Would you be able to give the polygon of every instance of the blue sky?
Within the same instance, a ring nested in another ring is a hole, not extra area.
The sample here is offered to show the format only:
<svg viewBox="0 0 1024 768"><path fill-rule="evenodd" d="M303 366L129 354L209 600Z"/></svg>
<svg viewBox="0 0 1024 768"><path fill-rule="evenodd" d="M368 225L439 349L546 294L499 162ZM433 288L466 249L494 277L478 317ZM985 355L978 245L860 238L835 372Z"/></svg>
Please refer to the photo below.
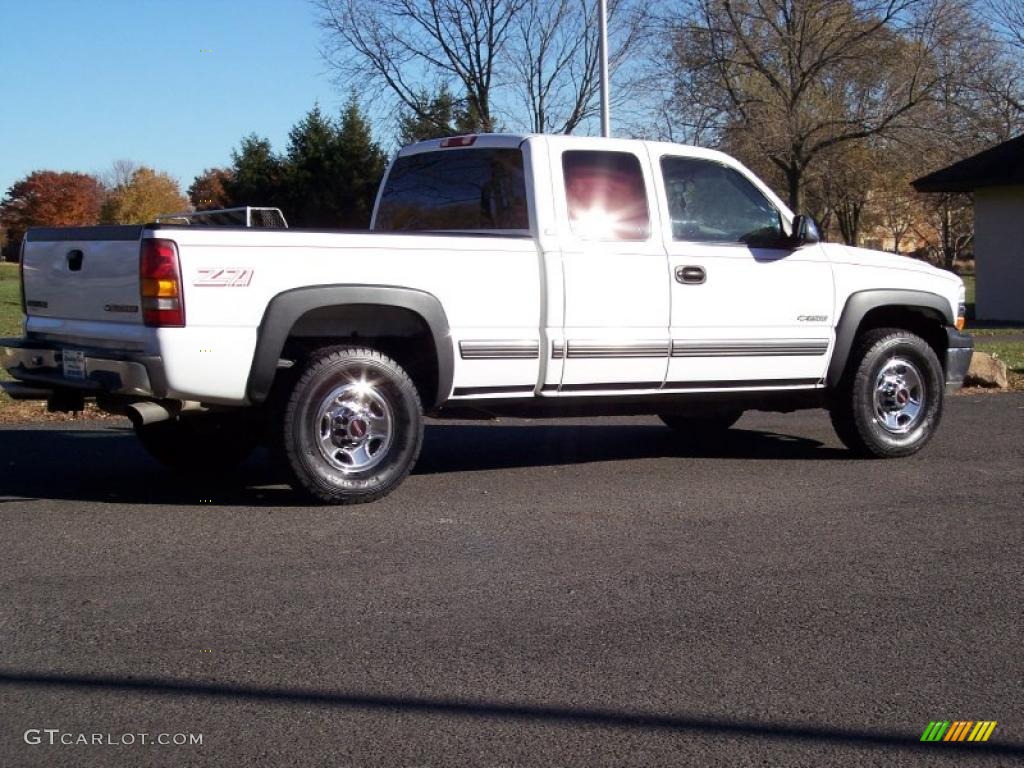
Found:
<svg viewBox="0 0 1024 768"><path fill-rule="evenodd" d="M12 183L34 169L105 172L115 159L128 159L169 172L186 188L204 167L226 164L242 136L254 132L270 138L276 150L284 149L289 128L316 102L332 113L340 108L348 95L334 86L318 53L320 35L313 7L302 0L0 0L0 198Z"/></svg>

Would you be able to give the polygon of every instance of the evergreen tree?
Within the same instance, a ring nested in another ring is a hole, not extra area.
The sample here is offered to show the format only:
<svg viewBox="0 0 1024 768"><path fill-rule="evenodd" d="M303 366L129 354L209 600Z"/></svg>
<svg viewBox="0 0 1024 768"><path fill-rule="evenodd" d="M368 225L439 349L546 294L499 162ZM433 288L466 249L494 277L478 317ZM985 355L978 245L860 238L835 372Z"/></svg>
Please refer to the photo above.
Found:
<svg viewBox="0 0 1024 768"><path fill-rule="evenodd" d="M455 98L445 85L433 98L426 92L421 93L415 110L403 111L399 118L398 142L403 146L425 140L461 134L477 132L481 130L481 121L465 103Z"/></svg>
<svg viewBox="0 0 1024 768"><path fill-rule="evenodd" d="M344 212L342 208L345 191L345 180L339 169L337 126L316 106L291 129L284 161L285 196L289 222L296 226L317 227L335 227Z"/></svg>
<svg viewBox="0 0 1024 768"><path fill-rule="evenodd" d="M239 149L232 151L232 177L224 180L223 186L228 198L236 205L284 207L283 168L281 159L273 153L269 140L252 134L242 139Z"/></svg>
<svg viewBox="0 0 1024 768"><path fill-rule="evenodd" d="M369 124L353 97L344 109L337 137L337 159L340 178L344 179L345 191L341 198L343 202L341 214L335 226L354 228L368 228L376 195L386 166L386 158L380 147L373 139Z"/></svg>

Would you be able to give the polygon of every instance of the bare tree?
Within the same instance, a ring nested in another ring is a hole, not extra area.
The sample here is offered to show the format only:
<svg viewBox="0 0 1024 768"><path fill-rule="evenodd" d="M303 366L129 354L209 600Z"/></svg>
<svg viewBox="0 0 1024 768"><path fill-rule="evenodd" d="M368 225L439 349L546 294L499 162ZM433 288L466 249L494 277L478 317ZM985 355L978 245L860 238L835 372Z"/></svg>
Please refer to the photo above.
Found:
<svg viewBox="0 0 1024 768"><path fill-rule="evenodd" d="M1018 49L1024 50L1024 4L1019 0L985 0L984 5L988 16L995 26L997 34Z"/></svg>
<svg viewBox="0 0 1024 768"><path fill-rule="evenodd" d="M528 117L530 130L541 133L572 133L584 121L597 114L599 107L600 77L598 4L592 0L528 0L517 15L508 50L513 86ZM624 0L611 0L608 4L608 20L610 32L609 70L613 78L643 41L647 16L643 9ZM613 94L613 103L618 104L629 98L632 82L619 82Z"/></svg>
<svg viewBox="0 0 1024 768"><path fill-rule="evenodd" d="M527 0L313 0L321 12L321 26L327 34L328 41L323 53L329 64L350 84L358 82L388 89L406 110L425 121L433 118L424 110L423 92L433 92L440 83L456 81L464 94L467 109L485 131L496 128L493 101L497 63L508 38L513 21Z"/></svg>
<svg viewBox="0 0 1024 768"><path fill-rule="evenodd" d="M596 0L315 0L326 36L325 59L347 85L370 83L393 96L406 123L432 126L438 123L438 99L456 98L451 108L463 117L458 122L489 132L504 123L536 132L571 133L592 118L599 109L599 42ZM631 100L636 79L629 75L649 37L647 6L639 0L609 0L610 70L616 81L612 99L615 106Z"/></svg>
<svg viewBox="0 0 1024 768"><path fill-rule="evenodd" d="M139 164L131 160L125 159L118 159L111 164L110 168L99 174L100 181L108 191L120 188L124 188L130 185L135 174L140 168Z"/></svg>
<svg viewBox="0 0 1024 768"><path fill-rule="evenodd" d="M799 208L808 170L822 154L839 145L875 136L890 136L914 127L918 111L930 98L943 77L935 63L937 53L958 35L962 0L685 0L686 13L672 32L673 54L678 79L675 97L699 104L704 111L712 104L720 142L767 158L783 178L791 207Z"/></svg>

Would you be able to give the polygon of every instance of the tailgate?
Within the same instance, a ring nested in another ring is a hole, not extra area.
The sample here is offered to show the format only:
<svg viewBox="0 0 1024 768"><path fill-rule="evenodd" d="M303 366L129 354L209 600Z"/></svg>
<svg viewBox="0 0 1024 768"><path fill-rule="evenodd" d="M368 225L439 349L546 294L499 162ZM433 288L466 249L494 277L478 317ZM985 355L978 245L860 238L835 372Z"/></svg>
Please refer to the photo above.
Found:
<svg viewBox="0 0 1024 768"><path fill-rule="evenodd" d="M97 226L76 228L30 229L27 234L23 252L26 312L29 316L135 324L141 324L139 273L139 252L143 226Z"/></svg>

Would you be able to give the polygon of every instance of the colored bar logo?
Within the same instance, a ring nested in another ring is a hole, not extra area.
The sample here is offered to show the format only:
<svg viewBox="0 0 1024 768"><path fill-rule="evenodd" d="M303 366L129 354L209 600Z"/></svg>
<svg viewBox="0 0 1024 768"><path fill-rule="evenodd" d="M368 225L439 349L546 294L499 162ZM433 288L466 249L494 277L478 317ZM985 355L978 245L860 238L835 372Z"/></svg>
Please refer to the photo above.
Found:
<svg viewBox="0 0 1024 768"><path fill-rule="evenodd" d="M920 739L923 742L952 741L961 742L965 741L974 742L983 742L988 740L997 725L997 721L931 721L925 729Z"/></svg>

